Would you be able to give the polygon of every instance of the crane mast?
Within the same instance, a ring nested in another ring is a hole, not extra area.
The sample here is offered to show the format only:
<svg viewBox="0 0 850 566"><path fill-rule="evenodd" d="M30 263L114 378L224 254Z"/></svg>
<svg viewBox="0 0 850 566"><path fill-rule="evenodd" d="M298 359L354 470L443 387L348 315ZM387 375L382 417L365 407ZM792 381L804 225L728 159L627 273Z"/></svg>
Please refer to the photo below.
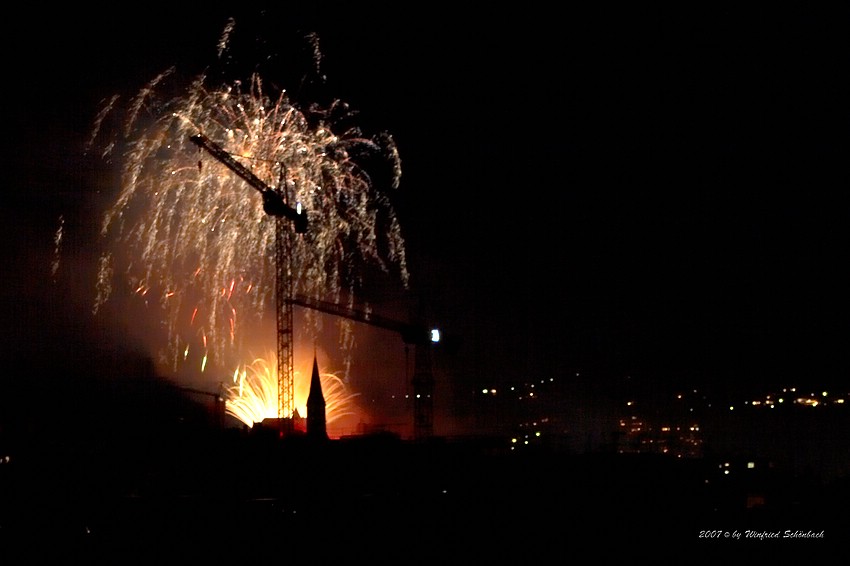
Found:
<svg viewBox="0 0 850 566"><path fill-rule="evenodd" d="M275 220L276 278L276 334L278 389L278 416L282 424L286 418L293 419L295 415L294 387L293 338L293 309L288 304L288 300L292 295L291 246L291 232L283 225L284 219L277 216Z"/></svg>
<svg viewBox="0 0 850 566"><path fill-rule="evenodd" d="M295 209L286 204L286 196L281 187L275 188L269 186L230 154L202 133L197 133L188 139L209 153L259 192L262 196L264 211L269 215L275 217L275 280L278 395L278 417L281 423L292 422L295 412L293 350L293 309L292 305L293 283L291 262L292 232L288 225L291 221L295 233L304 233L307 229L307 214L298 204Z"/></svg>

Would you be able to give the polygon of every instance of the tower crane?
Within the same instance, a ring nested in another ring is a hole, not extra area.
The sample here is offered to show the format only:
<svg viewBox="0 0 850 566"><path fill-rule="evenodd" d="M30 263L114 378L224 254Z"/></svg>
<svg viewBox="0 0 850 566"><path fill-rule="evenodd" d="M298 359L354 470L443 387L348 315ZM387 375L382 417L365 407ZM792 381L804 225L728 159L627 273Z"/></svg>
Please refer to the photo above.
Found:
<svg viewBox="0 0 850 566"><path fill-rule="evenodd" d="M433 399L434 381L431 366L431 357L430 344L439 342L440 336L438 329L429 329L423 324L397 321L368 312L348 307L335 303L312 298L297 294L291 298L290 303L295 305L374 326L398 333L406 345L411 345L415 348L414 355L414 374L412 380L414 399L414 439L423 440L433 435Z"/></svg>
<svg viewBox="0 0 850 566"><path fill-rule="evenodd" d="M308 224L306 211L302 209L299 202L294 209L288 205L284 187L275 188L268 185L221 147L202 133L189 136L190 141L206 151L262 194L264 212L275 218L275 288L276 310L278 397L278 417L281 423L292 423L295 414L293 352L293 317L291 300L293 291L291 259L291 235L293 231L285 223L291 222L295 233L306 233Z"/></svg>

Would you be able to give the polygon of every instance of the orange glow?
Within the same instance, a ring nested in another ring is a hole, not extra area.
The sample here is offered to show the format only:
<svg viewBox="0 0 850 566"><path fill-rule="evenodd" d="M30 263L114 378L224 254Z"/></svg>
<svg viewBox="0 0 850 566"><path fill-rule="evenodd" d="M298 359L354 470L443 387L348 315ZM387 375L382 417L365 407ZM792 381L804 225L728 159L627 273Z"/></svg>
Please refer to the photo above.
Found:
<svg viewBox="0 0 850 566"><path fill-rule="evenodd" d="M257 358L251 363L243 366L234 372L232 384L226 389L226 412L248 426L252 426L266 418L276 418L278 414L278 386L276 357L274 353L269 353L266 358ZM359 412L354 400L358 394L350 392L344 380L334 374L320 371L320 378L326 405L326 424L331 425L345 417L355 415ZM306 368L296 368L294 374L295 408L301 417L306 417L307 413L306 403L309 392L312 366ZM283 415L289 419L293 415Z"/></svg>
<svg viewBox="0 0 850 566"><path fill-rule="evenodd" d="M108 158L121 153L121 184L101 221L101 234L107 244L100 257L94 313L112 296L115 281L126 278L137 295L148 298L139 304L157 325L154 332L139 331L165 370L193 379L201 372L216 380L233 372L233 384L226 397L226 411L248 426L279 414L276 354L249 361L255 356L245 345L264 329L272 338L279 329L268 328L281 307L278 294L278 223L270 220L261 200L244 179L192 145L191 137L202 132L270 188L279 185L280 193L310 212L309 237L294 237L287 252L296 271L289 273L290 292L339 302L343 296L355 301L356 287L345 275L373 265L397 276L402 288L408 285L405 245L399 222L389 198L375 188L357 156L365 154L386 156L391 170L391 188L398 188L402 165L392 136L384 132L370 139L345 123L350 115L343 101L332 101L326 109L314 103L305 115L282 88L268 84L256 73L227 84L209 84L205 73L183 83L171 67L151 78L134 97L114 96L104 101L86 149ZM346 382L329 372L321 374L328 424L348 414L356 418ZM293 369L295 408L304 416L312 366L297 368ZM342 355L351 355L354 340L351 320L339 323ZM307 314L303 332L315 339L322 328L318 317ZM123 123L121 128L101 128L114 118ZM219 56L230 49L225 38L218 44ZM345 127L344 134L333 133L337 125ZM314 116L326 116L317 125Z"/></svg>

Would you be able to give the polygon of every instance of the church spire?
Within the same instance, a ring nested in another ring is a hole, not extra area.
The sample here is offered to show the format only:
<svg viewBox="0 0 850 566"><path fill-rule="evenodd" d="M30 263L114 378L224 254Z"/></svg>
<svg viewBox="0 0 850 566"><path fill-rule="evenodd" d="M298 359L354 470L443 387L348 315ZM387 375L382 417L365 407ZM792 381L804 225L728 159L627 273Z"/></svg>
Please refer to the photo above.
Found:
<svg viewBox="0 0 850 566"><path fill-rule="evenodd" d="M326 402L323 394L317 360L315 353L309 393L307 400L307 435L314 438L327 439L326 418Z"/></svg>

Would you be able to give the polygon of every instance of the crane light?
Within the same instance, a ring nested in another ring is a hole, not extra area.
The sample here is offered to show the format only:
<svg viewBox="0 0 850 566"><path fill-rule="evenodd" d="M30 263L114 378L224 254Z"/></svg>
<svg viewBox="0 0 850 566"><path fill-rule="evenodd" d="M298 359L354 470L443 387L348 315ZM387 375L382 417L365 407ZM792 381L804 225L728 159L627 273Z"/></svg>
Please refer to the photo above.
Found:
<svg viewBox="0 0 850 566"><path fill-rule="evenodd" d="M303 233L307 232L307 226L308 222L307 218L307 214L305 210L301 209L300 203L297 204L298 208L296 213L296 217L294 221L295 233Z"/></svg>

